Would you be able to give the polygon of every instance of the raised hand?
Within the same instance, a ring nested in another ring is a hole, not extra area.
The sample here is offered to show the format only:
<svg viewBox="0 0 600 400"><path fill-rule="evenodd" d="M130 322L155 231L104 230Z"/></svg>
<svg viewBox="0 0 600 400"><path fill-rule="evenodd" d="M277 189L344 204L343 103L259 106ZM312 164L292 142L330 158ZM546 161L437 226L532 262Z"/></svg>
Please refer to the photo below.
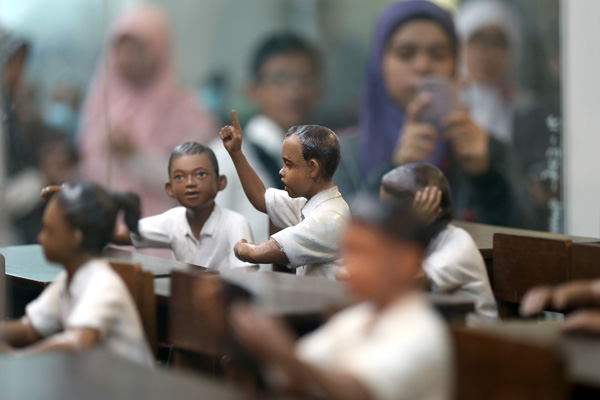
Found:
<svg viewBox="0 0 600 400"><path fill-rule="evenodd" d="M438 218L442 211L441 207L440 207L442 195L441 191L436 186L427 186L426 188L416 193L413 203L413 208L425 224L431 224Z"/></svg>
<svg viewBox="0 0 600 400"><path fill-rule="evenodd" d="M431 96L427 94L422 94L411 102L407 107L406 119L402 129L401 136L393 157L393 161L395 165L402 165L408 163L427 160L434 154L438 134L435 128L432 124L419 122L419 115L431 101Z"/></svg>
<svg viewBox="0 0 600 400"><path fill-rule="evenodd" d="M222 128L219 135L227 151L232 154L241 150L242 138L242 130L238 120L236 111L232 109L231 113L232 121L233 126L229 125Z"/></svg>

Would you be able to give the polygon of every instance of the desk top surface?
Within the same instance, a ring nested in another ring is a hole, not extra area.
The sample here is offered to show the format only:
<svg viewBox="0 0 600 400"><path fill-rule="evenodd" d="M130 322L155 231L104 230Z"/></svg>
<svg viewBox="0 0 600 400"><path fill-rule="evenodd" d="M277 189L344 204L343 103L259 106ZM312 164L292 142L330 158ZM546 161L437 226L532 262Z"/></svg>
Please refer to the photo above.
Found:
<svg viewBox="0 0 600 400"><path fill-rule="evenodd" d="M493 240L494 234L499 233L526 236L549 239L570 240L575 243L600 242L600 238L594 238L574 236L538 231L529 230L496 226L462 221L453 221L452 225L465 229L473 238L478 248L481 252L485 259L492 258Z"/></svg>
<svg viewBox="0 0 600 400"><path fill-rule="evenodd" d="M21 358L0 356L0 396L3 400L30 399L72 399L99 400L112 399L116 400L143 399L147 400L160 399L208 399L212 400L245 398L242 394L230 386L207 378L158 369L154 370L137 365L113 355L105 350L97 349L89 351L74 353L57 353Z"/></svg>
<svg viewBox="0 0 600 400"><path fill-rule="evenodd" d="M238 285L251 292L255 297L255 304L265 313L275 316L317 314L343 308L354 302L352 297L345 283L312 277L304 277L286 273L262 271L250 273L231 273L221 274L222 279ZM459 313L466 314L474 310L473 301L452 295L437 293L428 293L427 297L435 307L443 313ZM159 298L168 299L171 293L171 278L156 278L155 283L155 293Z"/></svg>
<svg viewBox="0 0 600 400"><path fill-rule="evenodd" d="M13 246L0 248L0 254L4 255L6 262L6 275L10 277L16 278L43 286L53 281L63 268L61 265L49 262L45 257L41 245L24 245L22 246ZM110 247L105 250L104 256L110 260L133 263L139 263L144 270L151 272L154 276L159 277L169 276L172 269L186 269L205 270L205 268L181 262L128 251L116 248Z"/></svg>

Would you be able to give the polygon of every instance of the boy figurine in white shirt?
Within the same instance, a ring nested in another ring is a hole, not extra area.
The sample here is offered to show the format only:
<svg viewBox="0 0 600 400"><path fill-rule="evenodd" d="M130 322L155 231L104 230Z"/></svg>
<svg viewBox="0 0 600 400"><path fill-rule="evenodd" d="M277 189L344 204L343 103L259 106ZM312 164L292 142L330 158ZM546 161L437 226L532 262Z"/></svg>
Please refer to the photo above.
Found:
<svg viewBox="0 0 600 400"><path fill-rule="evenodd" d="M138 234L131 234L122 224L113 237L113 244L133 245L137 248L172 248L177 260L198 265L212 269L257 268L256 264L241 261L234 256L233 247L240 240L254 240L247 218L237 213L226 209L221 209L214 201L217 194L227 186L227 177L219 174L219 168L215 155L210 148L195 142L187 142L176 147L170 156L168 168L169 180L165 185L166 194L176 200L181 205L156 216L144 218L139 221Z"/></svg>
<svg viewBox="0 0 600 400"><path fill-rule="evenodd" d="M328 129L317 125L304 125L290 128L286 134L282 149L282 158L285 166L279 171L286 190L266 189L262 181L248 162L241 148L242 140L242 131L235 111L232 111L233 126L225 126L219 134L232 159L247 197L256 209L268 214L273 224L281 230L264 243L254 244L243 239L235 245L235 254L241 260L253 263L273 263L284 264L296 269L296 275L319 276L335 280L335 273L338 268L340 238L350 219L349 209L332 180L340 159L339 141L335 133Z"/></svg>
<svg viewBox="0 0 600 400"><path fill-rule="evenodd" d="M54 351L75 351L98 345L118 355L151 367L155 361L146 339L141 320L133 300L123 281L105 260L101 259L101 252L111 239L118 213L123 209L129 229L135 232L140 212L139 198L132 193L120 194L107 192L99 186L91 183L82 183L71 185L64 185L51 200L44 213L42 230L38 236L47 260L64 265L65 270L33 301L26 307L26 315L18 321L5 321L0 323L0 350L11 352L15 348L24 348L18 353L31 354Z"/></svg>
<svg viewBox="0 0 600 400"><path fill-rule="evenodd" d="M463 229L452 225L453 207L449 185L442 171L430 164L423 162L404 164L387 173L382 179L380 194L382 199L395 201L407 207L414 207L436 229L436 234L427 248L423 269L433 291L451 293L471 299L475 305L475 313L468 316L468 322L496 320L498 316L497 306L493 295L484 261L472 237Z"/></svg>
<svg viewBox="0 0 600 400"><path fill-rule="evenodd" d="M231 319L236 337L247 350L275 372L295 391L321 398L352 400L446 400L452 398L452 355L450 338L445 324L419 291L417 281L430 234L412 212L393 203L382 204L373 199L360 199L360 203L353 204L353 221L343 239L342 251L345 267L350 273L349 286L354 295L363 302L342 311L330 319L325 325L299 340L296 345L291 334L281 322L258 314L246 305L235 305L232 311Z"/></svg>

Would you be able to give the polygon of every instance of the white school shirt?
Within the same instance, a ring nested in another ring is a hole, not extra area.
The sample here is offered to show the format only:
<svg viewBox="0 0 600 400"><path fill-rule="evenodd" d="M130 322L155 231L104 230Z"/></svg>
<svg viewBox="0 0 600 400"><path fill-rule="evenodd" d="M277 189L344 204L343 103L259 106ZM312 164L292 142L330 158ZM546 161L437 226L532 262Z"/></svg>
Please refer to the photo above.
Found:
<svg viewBox="0 0 600 400"><path fill-rule="evenodd" d="M325 277L335 281L335 273L339 266L340 239L351 218L349 208L337 188L334 186L317 194L308 201L304 198L291 198L285 190L267 189L265 196L267 212L274 225L283 229L270 237L277 243L288 259L290 268L295 268L298 275Z"/></svg>
<svg viewBox="0 0 600 400"><path fill-rule="evenodd" d="M496 320L498 316L497 306L493 295L484 261L481 254L471 236L463 229L449 224L448 227L439 233L429 244L423 264L423 269L432 284L432 291L437 292L454 293L473 300L475 304L475 314L467 317L473 322L487 320Z"/></svg>
<svg viewBox="0 0 600 400"><path fill-rule="evenodd" d="M49 285L40 295L26 307L26 317L39 335L47 337L70 328L91 328L99 331L101 346L118 355L138 363L150 366L154 365L154 359L146 338L138 311L132 298L123 281L104 259L95 259L84 264L74 274L68 288L67 285L67 273L63 270L54 282Z"/></svg>
<svg viewBox="0 0 600 400"><path fill-rule="evenodd" d="M246 196L234 164L224 146L221 139L217 138L210 145L217 158L219 166L219 172L227 177L227 187L218 193L216 201L225 208L240 213L248 219L257 243L262 243L269 239L269 219L266 214L255 209ZM242 143L242 150L249 163L255 171L266 187L275 187L277 183L272 180L272 173L278 171L266 171L252 145L258 146L266 153L275 159L280 160L279 169L284 165L281 159L281 151L285 133L275 122L263 115L257 115L251 119L244 128L244 139Z"/></svg>
<svg viewBox="0 0 600 400"><path fill-rule="evenodd" d="M199 265L207 268L223 270L227 269L254 266L254 264L243 262L236 258L233 249L235 244L241 239L245 239L252 243L253 237L249 224L245 217L233 211L220 208L216 203L213 211L201 229L199 239L195 238L187 219L185 207L176 207L158 215L141 219L138 224L139 235L131 234L133 244L137 248L168 248L172 249L178 261Z"/></svg>
<svg viewBox="0 0 600 400"><path fill-rule="evenodd" d="M362 303L340 312L321 328L299 340L296 350L298 357L318 369L330 372L341 372L352 376L365 386L372 397L378 400L446 400L452 398L452 354L449 334L442 320L420 294L411 294L395 301L385 309L378 312L372 303Z"/></svg>

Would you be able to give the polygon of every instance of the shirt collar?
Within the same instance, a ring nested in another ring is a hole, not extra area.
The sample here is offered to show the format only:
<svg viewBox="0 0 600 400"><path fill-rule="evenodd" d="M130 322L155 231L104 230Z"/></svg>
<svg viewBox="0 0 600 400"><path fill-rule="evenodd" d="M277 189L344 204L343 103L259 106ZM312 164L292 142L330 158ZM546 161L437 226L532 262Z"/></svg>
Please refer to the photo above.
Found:
<svg viewBox="0 0 600 400"><path fill-rule="evenodd" d="M303 207L301 212L303 217L305 218L309 215L321 204L328 200L336 198L341 197L341 195L336 185L318 193L309 200Z"/></svg>
<svg viewBox="0 0 600 400"><path fill-rule="evenodd" d="M222 213L222 209L215 202L213 210L208 218L204 224L200 232L200 237L205 236L214 236L218 228L219 222L221 218ZM187 225L188 235L193 238L194 237L188 222Z"/></svg>

